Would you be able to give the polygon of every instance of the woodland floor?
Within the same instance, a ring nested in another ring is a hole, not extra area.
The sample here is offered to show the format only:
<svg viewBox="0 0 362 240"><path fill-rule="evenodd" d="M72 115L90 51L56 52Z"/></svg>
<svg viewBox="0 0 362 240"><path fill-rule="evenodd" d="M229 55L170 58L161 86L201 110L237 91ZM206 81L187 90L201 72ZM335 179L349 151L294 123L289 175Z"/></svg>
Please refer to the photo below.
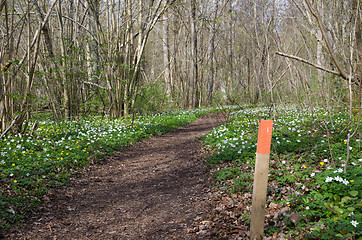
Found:
<svg viewBox="0 0 362 240"><path fill-rule="evenodd" d="M107 158L103 164L90 166L80 177L72 179L71 183L65 188L55 190L44 197L44 203L21 227L12 229L5 233L5 239L140 239L220 239L208 231L203 231L194 224L207 218L211 211L210 196L210 172L203 162L206 155L197 139L224 121L224 116L220 114L212 114L201 118L190 124L170 133L156 136L134 145Z"/></svg>

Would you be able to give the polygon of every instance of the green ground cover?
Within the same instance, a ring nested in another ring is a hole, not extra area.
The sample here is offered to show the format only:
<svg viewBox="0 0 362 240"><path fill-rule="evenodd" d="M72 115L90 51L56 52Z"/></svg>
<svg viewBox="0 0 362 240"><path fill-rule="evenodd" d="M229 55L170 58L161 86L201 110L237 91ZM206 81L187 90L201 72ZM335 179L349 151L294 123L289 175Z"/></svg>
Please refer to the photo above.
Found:
<svg viewBox="0 0 362 240"><path fill-rule="evenodd" d="M232 113L228 123L217 128L204 137L204 142L215 153L210 157L209 162L216 170L213 175L221 191L227 191L232 196L250 196L245 201L244 211L237 220L240 224L249 224L252 186L259 119L274 119L274 124L271 151L267 202L265 235L270 236L277 233L288 239L361 239L362 231L361 195L362 191L362 153L361 144L362 132L360 126L357 132L350 140L348 145L347 134L356 130L357 116L350 120L347 112L335 112L329 115L324 109L300 109L293 106L286 109L251 108ZM347 172L343 173L348 150L350 155L347 165Z"/></svg>
<svg viewBox="0 0 362 240"><path fill-rule="evenodd" d="M90 163L101 163L105 156L122 149L133 143L157 134L161 134L175 129L211 112L223 111L227 108L211 108L209 109L199 109L191 111L180 111L154 115L130 117L126 119L112 119L105 117L94 117L80 118L73 121L61 122L45 121L40 123L38 128L33 136L28 133L14 136L10 135L0 141L0 232L12 225L21 223L28 213L36 208L41 202L44 195L53 188L62 186L68 182L71 176L78 174L80 169Z"/></svg>

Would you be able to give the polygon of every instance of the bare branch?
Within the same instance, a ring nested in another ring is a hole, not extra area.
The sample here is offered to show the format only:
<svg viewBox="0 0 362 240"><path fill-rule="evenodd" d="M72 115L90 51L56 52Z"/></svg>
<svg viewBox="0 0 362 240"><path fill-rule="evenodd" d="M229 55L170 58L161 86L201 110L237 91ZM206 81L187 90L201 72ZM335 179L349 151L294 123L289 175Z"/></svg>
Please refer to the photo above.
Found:
<svg viewBox="0 0 362 240"><path fill-rule="evenodd" d="M19 117L20 116L16 116L8 128L1 134L0 139L1 140L12 128L16 122Z"/></svg>
<svg viewBox="0 0 362 240"><path fill-rule="evenodd" d="M40 36L40 33L41 31L44 27L48 21L48 20L53 9L58 0L54 0L54 1L51 6L49 10L44 19L44 20L39 26L34 36L30 45L29 49L33 48L33 47L37 41ZM26 52L23 56L18 65L16 71L15 69L15 73L19 70L21 65L23 64L27 57L28 53Z"/></svg>
<svg viewBox="0 0 362 240"><path fill-rule="evenodd" d="M73 22L84 29L86 32L90 34L98 45L100 44L100 42L96 37L88 28L77 21L67 16L63 15L62 14L62 18L68 19L69 20ZM133 37L135 38L138 36Z"/></svg>
<svg viewBox="0 0 362 240"><path fill-rule="evenodd" d="M86 84L98 87L99 88L106 90L111 90L111 88L109 87L105 87L101 86L98 84L86 81L83 81L84 84Z"/></svg>
<svg viewBox="0 0 362 240"><path fill-rule="evenodd" d="M321 18L317 10L313 8L309 0L305 0L305 1L307 4L309 9L312 14L317 20L319 28L320 29L325 42L329 53L333 61L337 68L340 73L339 75L343 78L347 80L349 77L342 67L336 56L333 51L330 41L328 40L325 28Z"/></svg>
<svg viewBox="0 0 362 240"><path fill-rule="evenodd" d="M307 60L303 58L297 56L291 55L285 53L279 52L274 53L276 54L285 57L293 59L304 63L314 67L320 70L336 75L341 77L346 80L352 79L352 82L357 83L359 86L359 82L353 77L348 75L342 75L341 72L328 69L323 66L318 65Z"/></svg>
<svg viewBox="0 0 362 240"><path fill-rule="evenodd" d="M6 3L6 0L0 0L0 13L1 13Z"/></svg>

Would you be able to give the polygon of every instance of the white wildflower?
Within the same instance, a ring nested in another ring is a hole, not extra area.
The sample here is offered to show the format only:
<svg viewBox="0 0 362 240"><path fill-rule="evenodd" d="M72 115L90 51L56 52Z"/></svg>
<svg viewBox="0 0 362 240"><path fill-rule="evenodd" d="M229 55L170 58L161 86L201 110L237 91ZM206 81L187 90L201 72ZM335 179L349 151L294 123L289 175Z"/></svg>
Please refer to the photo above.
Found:
<svg viewBox="0 0 362 240"><path fill-rule="evenodd" d="M333 180L333 178L328 176L327 177L325 181L326 182L332 182Z"/></svg>
<svg viewBox="0 0 362 240"><path fill-rule="evenodd" d="M337 176L333 178L335 179L333 180L340 182L344 181L342 180L344 179L339 176Z"/></svg>
<svg viewBox="0 0 362 240"><path fill-rule="evenodd" d="M353 220L350 222L354 227L358 227L357 226L359 223L357 221Z"/></svg>

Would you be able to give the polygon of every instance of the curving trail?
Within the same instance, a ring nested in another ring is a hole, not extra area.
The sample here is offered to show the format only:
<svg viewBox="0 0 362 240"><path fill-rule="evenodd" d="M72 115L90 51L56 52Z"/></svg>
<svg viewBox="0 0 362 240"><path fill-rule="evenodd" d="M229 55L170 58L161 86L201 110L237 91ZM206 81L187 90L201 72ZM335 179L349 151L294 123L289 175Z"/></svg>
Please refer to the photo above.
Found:
<svg viewBox="0 0 362 240"><path fill-rule="evenodd" d="M200 143L197 139L224 121L224 116L220 114L211 114L177 130L163 135L156 136L135 145L108 158L104 164L90 167L80 178L74 179L68 188L58 190L45 198L45 202L36 214L31 217L22 228L13 229L7 233L5 239L98 239L206 239L206 235L192 233L190 229L194 221L200 218L208 212L205 202L208 197L204 190L208 183L208 171L203 162L203 156Z"/></svg>

